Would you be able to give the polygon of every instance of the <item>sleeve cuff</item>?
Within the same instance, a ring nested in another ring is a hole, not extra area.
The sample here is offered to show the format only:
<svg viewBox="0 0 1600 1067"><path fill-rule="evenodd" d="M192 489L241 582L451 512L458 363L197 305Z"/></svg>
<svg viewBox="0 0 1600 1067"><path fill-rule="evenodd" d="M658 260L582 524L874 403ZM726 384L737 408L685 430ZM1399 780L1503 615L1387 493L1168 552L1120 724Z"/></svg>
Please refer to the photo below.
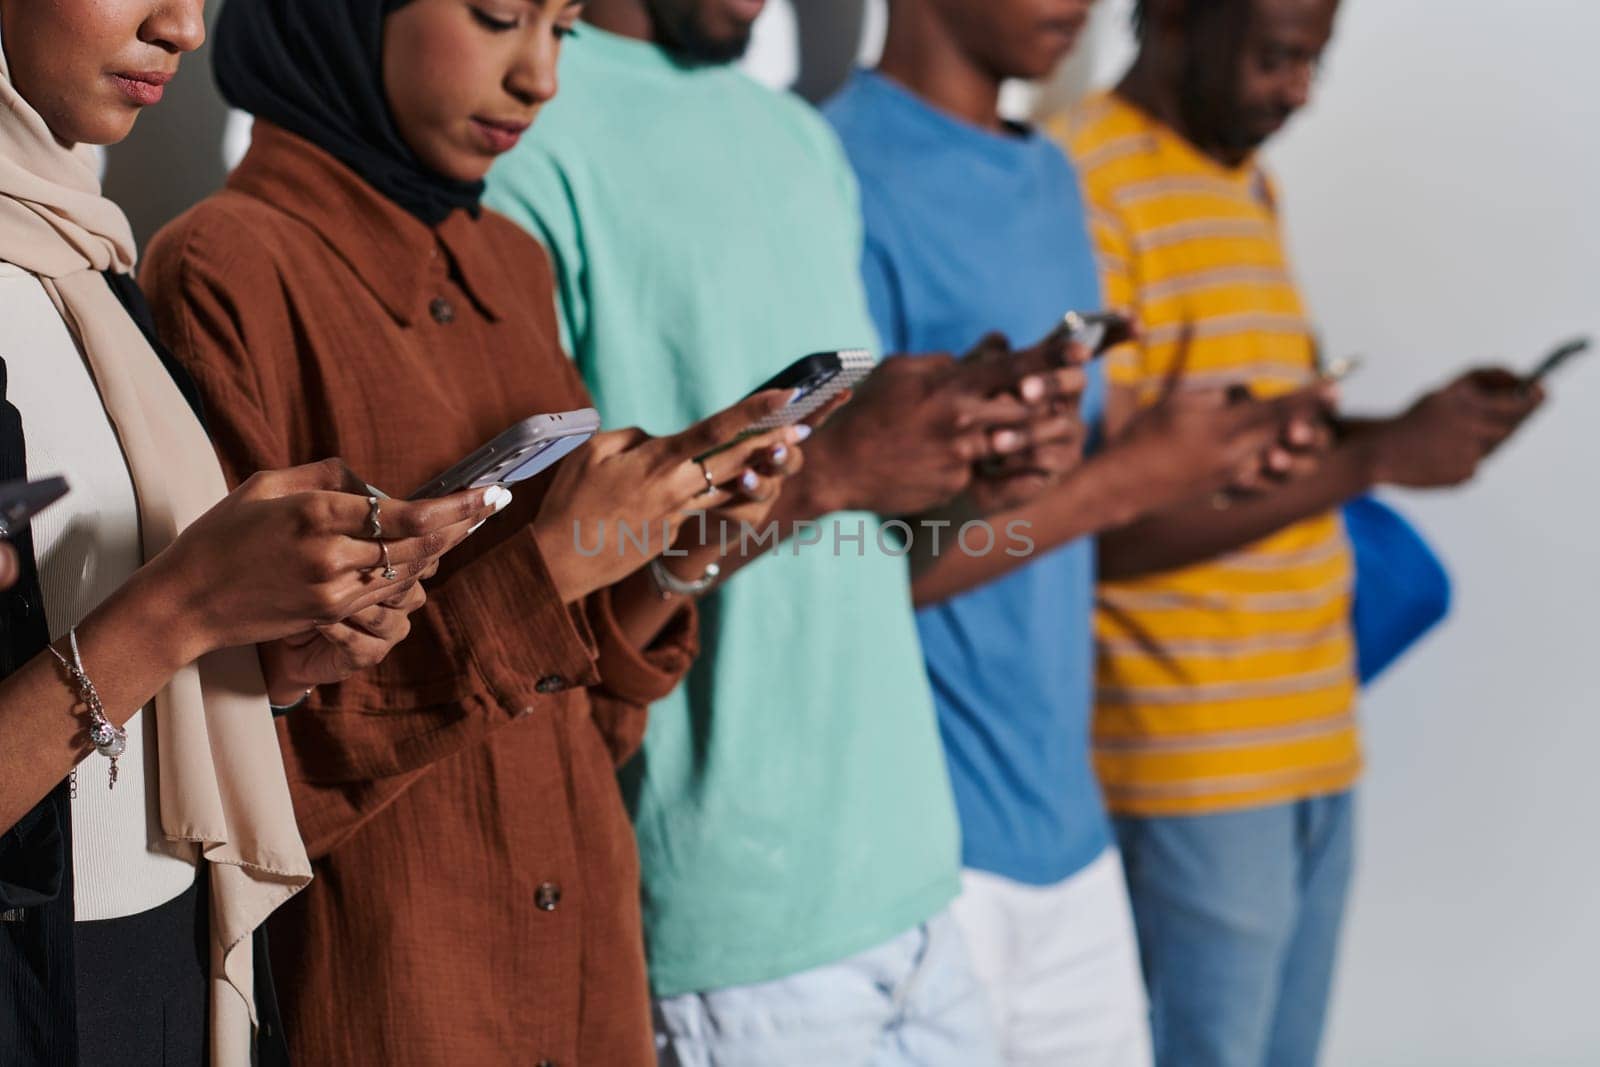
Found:
<svg viewBox="0 0 1600 1067"><path fill-rule="evenodd" d="M478 667L494 698L512 715L527 713L540 697L599 684L601 676L596 663L597 645L585 614L579 607L564 604L529 529L525 530L451 577L438 591L454 639Z"/></svg>
<svg viewBox="0 0 1600 1067"><path fill-rule="evenodd" d="M588 599L588 618L597 646L597 663L601 689L621 700L642 706L660 700L672 692L689 668L698 651L696 609L688 602L670 621L648 649L638 650L628 639L616 617L611 590L606 588Z"/></svg>

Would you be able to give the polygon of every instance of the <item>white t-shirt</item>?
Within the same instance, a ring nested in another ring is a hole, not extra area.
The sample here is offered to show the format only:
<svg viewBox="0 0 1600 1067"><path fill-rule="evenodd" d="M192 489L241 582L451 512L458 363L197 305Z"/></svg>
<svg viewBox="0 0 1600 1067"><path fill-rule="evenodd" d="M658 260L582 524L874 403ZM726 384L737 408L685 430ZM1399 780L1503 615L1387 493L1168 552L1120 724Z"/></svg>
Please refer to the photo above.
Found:
<svg viewBox="0 0 1600 1067"><path fill-rule="evenodd" d="M29 478L64 475L72 492L31 521L46 620L53 639L60 637L124 583L142 563L138 516L132 481L119 444L82 355L41 284L33 275L0 261L0 356L7 368L9 402L20 412L26 440ZM100 920L136 914L169 902L194 883L198 851L191 843L167 841L160 828L155 714L146 708L127 722L128 748L119 761L119 781L114 791L108 787L108 761L94 753L80 764L72 816L76 920ZM93 660L84 663L91 678L96 675Z"/></svg>

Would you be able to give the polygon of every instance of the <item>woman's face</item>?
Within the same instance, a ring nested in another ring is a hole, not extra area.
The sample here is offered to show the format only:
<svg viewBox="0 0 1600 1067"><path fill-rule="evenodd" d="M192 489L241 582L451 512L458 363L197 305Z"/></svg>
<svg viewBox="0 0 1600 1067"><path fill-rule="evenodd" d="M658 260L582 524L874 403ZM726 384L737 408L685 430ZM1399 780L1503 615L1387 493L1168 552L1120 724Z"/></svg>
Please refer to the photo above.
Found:
<svg viewBox="0 0 1600 1067"><path fill-rule="evenodd" d="M176 74L181 56L198 48L205 39L204 0L0 0L0 32L14 88L42 117L58 140L65 144L112 144L126 137L142 109L160 101L166 84Z"/></svg>
<svg viewBox="0 0 1600 1067"><path fill-rule="evenodd" d="M483 179L497 157L511 149L557 89L556 68L562 39L573 31L583 8L583 0L414 0L385 19L382 72L389 106L402 139L426 167L446 177L468 182Z"/></svg>

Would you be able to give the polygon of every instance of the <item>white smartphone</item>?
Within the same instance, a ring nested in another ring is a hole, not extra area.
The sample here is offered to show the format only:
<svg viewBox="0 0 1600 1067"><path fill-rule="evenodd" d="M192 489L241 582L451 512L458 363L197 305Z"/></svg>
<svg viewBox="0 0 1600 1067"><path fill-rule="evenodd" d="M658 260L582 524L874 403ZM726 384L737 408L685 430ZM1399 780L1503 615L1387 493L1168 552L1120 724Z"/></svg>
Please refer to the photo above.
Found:
<svg viewBox="0 0 1600 1067"><path fill-rule="evenodd" d="M591 407L567 412L534 416L511 427L411 494L413 500L438 498L471 488L486 488L493 485L509 485L528 480L549 469L592 438L600 429L599 413Z"/></svg>

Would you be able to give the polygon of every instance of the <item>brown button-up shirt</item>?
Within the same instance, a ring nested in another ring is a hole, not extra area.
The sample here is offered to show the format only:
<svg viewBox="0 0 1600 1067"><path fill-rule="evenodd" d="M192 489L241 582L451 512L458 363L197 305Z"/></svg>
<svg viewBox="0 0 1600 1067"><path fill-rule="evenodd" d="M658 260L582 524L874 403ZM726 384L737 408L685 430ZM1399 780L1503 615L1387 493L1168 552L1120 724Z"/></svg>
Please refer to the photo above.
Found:
<svg viewBox="0 0 1600 1067"><path fill-rule="evenodd" d="M410 635L378 669L327 688L279 722L298 817L315 863L316 881L271 921L272 956L292 1052L300 1064L550 1064L613 1067L653 1064L639 912L636 850L613 772L642 736L646 703L668 693L693 657L693 618L686 613L643 654L623 639L604 593L572 609L561 604L527 526L542 492L540 482L517 487L517 502L449 556ZM150 247L143 276L164 334L200 384L214 438L232 478L338 455L374 486L403 495L522 417L589 405L586 391L559 347L550 268L541 248L504 218L459 212L431 230L387 200L322 150L262 122L250 152L223 190L169 226Z"/></svg>

